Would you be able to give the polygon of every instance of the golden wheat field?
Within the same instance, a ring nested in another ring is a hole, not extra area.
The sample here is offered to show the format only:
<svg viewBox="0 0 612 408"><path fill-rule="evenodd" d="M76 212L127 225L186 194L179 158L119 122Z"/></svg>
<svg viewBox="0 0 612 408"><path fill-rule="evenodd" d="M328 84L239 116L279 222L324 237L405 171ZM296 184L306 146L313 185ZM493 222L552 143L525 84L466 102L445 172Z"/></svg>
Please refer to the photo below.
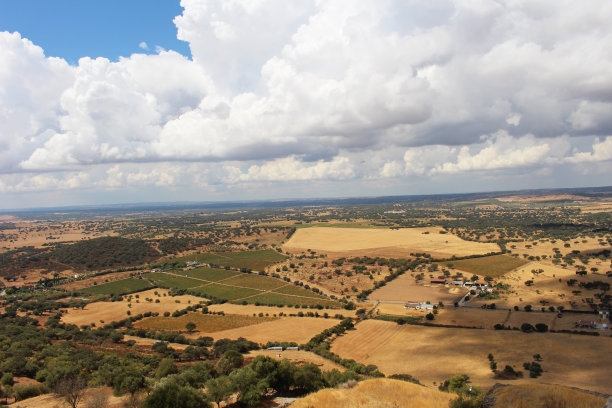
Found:
<svg viewBox="0 0 612 408"><path fill-rule="evenodd" d="M609 380L612 374L612 353L608 352L612 346L612 338L553 333L524 333L517 331L504 331L414 326L408 325L400 326L394 323L374 320L365 320L357 325L357 329L335 339L330 350L344 358L351 358L366 364L375 364L386 375L403 373L412 375L426 384L442 381L456 374L468 374L475 384L488 387L496 382L489 367L488 354L492 352L499 367L509 365L521 370L523 363L532 361L532 355L538 353L542 355L544 374L536 380L527 377L519 381L530 383L539 382L563 384L601 392L612 393L612 384Z"/></svg>
<svg viewBox="0 0 612 408"><path fill-rule="evenodd" d="M336 319L329 319L309 317L282 317L271 321L239 328L220 331L216 331L211 333L201 332L189 334L184 334L188 337L195 338L208 335L212 337L216 340L224 338L235 339L242 337L255 342L264 344L269 341L305 343L319 333L339 323Z"/></svg>
<svg viewBox="0 0 612 408"><path fill-rule="evenodd" d="M318 408L323 407L346 408L393 408L397 407L408 408L447 408L450 400L454 398L452 394L446 393L403 381L390 379L373 379L360 382L353 388L324 389L296 401L291 408Z"/></svg>
<svg viewBox="0 0 612 408"><path fill-rule="evenodd" d="M398 229L364 228L313 227L298 229L283 246L285 250L294 251L303 251L309 249L320 252L350 255L350 251L357 251L360 256L368 255L396 257L400 255L409 256L411 252L425 252L434 254L438 256L464 256L474 254L483 254L500 251L498 244L466 241L450 233L442 234L440 228L410 228Z"/></svg>

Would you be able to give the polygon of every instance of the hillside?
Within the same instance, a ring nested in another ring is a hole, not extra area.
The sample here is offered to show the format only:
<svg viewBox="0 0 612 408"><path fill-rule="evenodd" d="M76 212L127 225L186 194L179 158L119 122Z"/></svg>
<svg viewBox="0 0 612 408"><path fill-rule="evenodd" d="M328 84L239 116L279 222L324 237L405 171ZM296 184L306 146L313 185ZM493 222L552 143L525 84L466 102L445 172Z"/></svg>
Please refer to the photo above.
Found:
<svg viewBox="0 0 612 408"><path fill-rule="evenodd" d="M586 408L600 408L604 406L606 402L606 398L576 389L569 388L557 385L537 384L527 384L504 386L498 383L488 394L484 401L483 406L487 408L536 408L559 407Z"/></svg>
<svg viewBox="0 0 612 408"><path fill-rule="evenodd" d="M400 406L404 408L419 408L423 407L436 408L447 408L454 395L403 381L390 379L373 379L358 383L354 388L346 389L324 389L296 401L291 407L298 408L330 407L341 408L391 408Z"/></svg>

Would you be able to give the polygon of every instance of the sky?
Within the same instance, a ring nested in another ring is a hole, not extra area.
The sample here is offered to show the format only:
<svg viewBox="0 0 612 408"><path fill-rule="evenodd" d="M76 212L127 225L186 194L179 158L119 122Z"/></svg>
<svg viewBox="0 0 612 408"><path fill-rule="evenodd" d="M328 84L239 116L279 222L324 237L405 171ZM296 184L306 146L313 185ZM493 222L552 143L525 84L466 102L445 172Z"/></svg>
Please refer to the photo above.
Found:
<svg viewBox="0 0 612 408"><path fill-rule="evenodd" d="M0 208L172 201L211 201L445 193L612 185L612 12L612 2L557 0L355 0L204 0L158 1L0 0Z"/></svg>

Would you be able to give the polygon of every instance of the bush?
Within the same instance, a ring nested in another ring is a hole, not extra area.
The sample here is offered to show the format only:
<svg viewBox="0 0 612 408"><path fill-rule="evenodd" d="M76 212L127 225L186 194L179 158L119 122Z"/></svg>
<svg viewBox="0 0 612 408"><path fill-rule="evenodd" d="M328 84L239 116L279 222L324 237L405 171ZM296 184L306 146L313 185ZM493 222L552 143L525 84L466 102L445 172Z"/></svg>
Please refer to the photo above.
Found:
<svg viewBox="0 0 612 408"><path fill-rule="evenodd" d="M535 329L539 332L541 332L543 333L548 331L548 327L546 324L542 323L538 323L535 325Z"/></svg>
<svg viewBox="0 0 612 408"><path fill-rule="evenodd" d="M16 385L13 389L13 395L17 402L29 398L35 397L46 393L46 390L43 384L24 384L22 385Z"/></svg>
<svg viewBox="0 0 612 408"><path fill-rule="evenodd" d="M529 333L535 331L535 329L532 324L527 323L523 323L520 328L522 332Z"/></svg>

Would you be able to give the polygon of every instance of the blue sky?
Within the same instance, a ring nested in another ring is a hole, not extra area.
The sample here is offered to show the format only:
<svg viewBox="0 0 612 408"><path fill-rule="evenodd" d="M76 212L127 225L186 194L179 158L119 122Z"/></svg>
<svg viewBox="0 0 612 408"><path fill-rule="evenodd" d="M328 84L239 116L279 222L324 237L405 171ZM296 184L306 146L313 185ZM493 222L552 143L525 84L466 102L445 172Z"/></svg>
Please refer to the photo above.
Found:
<svg viewBox="0 0 612 408"><path fill-rule="evenodd" d="M110 0L0 0L0 208L194 200L211 201L311 197L453 193L531 188L609 186L612 167L612 1L538 0L499 1L427 0L183 0Z"/></svg>
<svg viewBox="0 0 612 408"><path fill-rule="evenodd" d="M16 31L43 48L47 56L62 57L72 64L76 64L81 57L104 57L115 61L121 56L127 57L134 53L154 52L156 46L174 50L186 56L190 56L188 43L178 40L176 33L177 29L172 20L183 11L178 0L0 0L0 31ZM148 45L149 51L143 49L139 46L143 41Z"/></svg>

